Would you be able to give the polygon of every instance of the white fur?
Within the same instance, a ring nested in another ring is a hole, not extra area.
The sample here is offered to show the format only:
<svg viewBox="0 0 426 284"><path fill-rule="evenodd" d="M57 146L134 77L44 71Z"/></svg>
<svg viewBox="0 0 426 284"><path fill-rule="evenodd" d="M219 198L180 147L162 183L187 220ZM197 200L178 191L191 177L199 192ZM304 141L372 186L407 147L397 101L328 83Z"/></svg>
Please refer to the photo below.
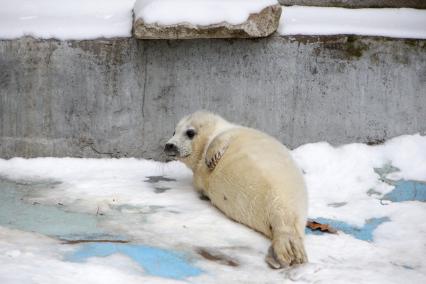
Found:
<svg viewBox="0 0 426 284"><path fill-rule="evenodd" d="M194 185L198 191L210 198L211 202L229 217L258 231L272 239L272 248L266 260L274 268L300 263L307 261L304 245L304 231L307 213L307 194L302 174L292 159L288 149L274 138L254 129L240 126L230 123L218 116L207 112L197 112L182 119L177 126L175 134L170 141L176 144L181 154L179 159L187 165L194 173ZM192 129L196 130L196 135L192 140L185 136L186 129Z"/></svg>

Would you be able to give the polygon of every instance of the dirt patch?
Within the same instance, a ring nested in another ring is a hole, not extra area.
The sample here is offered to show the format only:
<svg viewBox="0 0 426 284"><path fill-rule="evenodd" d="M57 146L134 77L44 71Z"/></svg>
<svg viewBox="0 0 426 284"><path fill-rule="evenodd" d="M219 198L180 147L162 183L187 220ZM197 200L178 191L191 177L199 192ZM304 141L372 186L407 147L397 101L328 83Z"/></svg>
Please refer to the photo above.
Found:
<svg viewBox="0 0 426 284"><path fill-rule="evenodd" d="M231 258L228 256L216 251L210 251L204 248L199 248L195 251L205 259L218 263L229 266L235 267L239 266L239 263L235 260Z"/></svg>

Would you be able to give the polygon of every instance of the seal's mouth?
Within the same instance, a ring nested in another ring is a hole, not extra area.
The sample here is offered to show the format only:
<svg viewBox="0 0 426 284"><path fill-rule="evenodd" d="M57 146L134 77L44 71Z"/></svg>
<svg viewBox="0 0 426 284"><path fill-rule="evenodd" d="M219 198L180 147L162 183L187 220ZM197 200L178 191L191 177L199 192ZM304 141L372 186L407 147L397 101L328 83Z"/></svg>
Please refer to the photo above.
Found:
<svg viewBox="0 0 426 284"><path fill-rule="evenodd" d="M163 152L164 153L166 157L166 161L181 160L182 160L190 156L190 153L188 153L185 151L182 153L180 148L174 143L168 142L165 146Z"/></svg>
<svg viewBox="0 0 426 284"><path fill-rule="evenodd" d="M177 160L178 156L176 153L172 153L164 151L163 154L163 155L165 162L168 162Z"/></svg>
<svg viewBox="0 0 426 284"><path fill-rule="evenodd" d="M183 160L184 159L189 157L191 155L189 154L183 156L176 154L166 154L166 162L175 161Z"/></svg>
<svg viewBox="0 0 426 284"><path fill-rule="evenodd" d="M161 160L162 162L166 162L166 163L178 160L178 155L173 153L172 155L172 153L168 153L164 151L163 152L161 156Z"/></svg>

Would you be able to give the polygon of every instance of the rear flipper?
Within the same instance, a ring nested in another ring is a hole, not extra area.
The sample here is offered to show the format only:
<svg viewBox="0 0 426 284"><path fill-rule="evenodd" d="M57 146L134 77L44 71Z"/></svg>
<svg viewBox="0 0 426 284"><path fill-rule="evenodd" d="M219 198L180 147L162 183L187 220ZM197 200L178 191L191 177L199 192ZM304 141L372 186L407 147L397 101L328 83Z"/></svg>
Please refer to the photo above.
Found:
<svg viewBox="0 0 426 284"><path fill-rule="evenodd" d="M290 234L284 233L285 234L274 235L272 240L272 244L268 251L268 253L265 260L272 268L277 269L290 266L296 264L300 264L304 263L308 261L304 246L303 239L299 236L294 234Z"/></svg>

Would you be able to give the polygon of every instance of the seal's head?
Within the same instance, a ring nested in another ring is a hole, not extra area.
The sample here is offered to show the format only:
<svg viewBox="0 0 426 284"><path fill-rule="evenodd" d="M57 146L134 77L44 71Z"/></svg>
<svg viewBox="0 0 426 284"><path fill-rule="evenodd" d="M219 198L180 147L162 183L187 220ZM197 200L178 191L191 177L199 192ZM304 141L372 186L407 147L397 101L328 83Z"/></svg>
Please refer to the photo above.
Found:
<svg viewBox="0 0 426 284"><path fill-rule="evenodd" d="M212 113L204 111L198 111L181 119L176 127L172 137L165 145L164 151L167 156L172 159L176 159L186 164L189 168L193 169L199 160L200 161L207 145L219 124L229 124L227 121Z"/></svg>

